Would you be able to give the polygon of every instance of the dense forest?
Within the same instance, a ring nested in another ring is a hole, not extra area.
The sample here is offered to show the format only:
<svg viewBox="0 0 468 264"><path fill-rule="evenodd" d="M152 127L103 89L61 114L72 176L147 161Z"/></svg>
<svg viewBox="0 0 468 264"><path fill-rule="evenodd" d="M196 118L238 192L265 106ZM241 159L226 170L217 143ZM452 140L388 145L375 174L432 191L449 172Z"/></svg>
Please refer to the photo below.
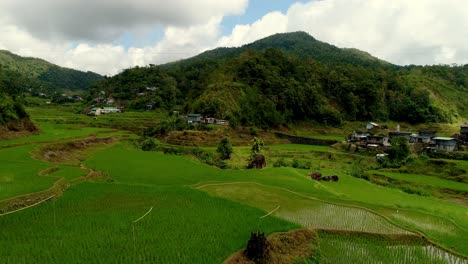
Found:
<svg viewBox="0 0 468 264"><path fill-rule="evenodd" d="M101 75L91 72L84 72L57 66L41 59L22 57L7 51L0 51L0 67L3 71L7 71L14 74L15 78L22 83L21 90L33 93L40 93L51 94L65 90L73 91L80 90L84 90L88 88L90 84L103 78Z"/></svg>
<svg viewBox="0 0 468 264"><path fill-rule="evenodd" d="M321 42L302 32L278 34L238 48L220 48L206 52L192 58L159 66L138 67L126 70L111 78L107 78L94 84L89 91L88 100L101 96L111 97L130 108L143 110L149 104L155 107L170 110L178 109L187 113L194 112L209 116L228 119L231 123L264 127L273 127L296 121L313 121L331 125L339 125L343 120L356 121L374 120L378 121L393 120L413 123L434 122L448 122L455 118L468 116L468 100L465 95L468 90L468 66L397 66L373 57L367 53L353 49L343 49Z"/></svg>
<svg viewBox="0 0 468 264"><path fill-rule="evenodd" d="M18 73L5 70L0 68L0 126L4 125L11 121L29 117L25 110L21 102L21 94L23 90L22 86L23 87L27 86L28 84Z"/></svg>

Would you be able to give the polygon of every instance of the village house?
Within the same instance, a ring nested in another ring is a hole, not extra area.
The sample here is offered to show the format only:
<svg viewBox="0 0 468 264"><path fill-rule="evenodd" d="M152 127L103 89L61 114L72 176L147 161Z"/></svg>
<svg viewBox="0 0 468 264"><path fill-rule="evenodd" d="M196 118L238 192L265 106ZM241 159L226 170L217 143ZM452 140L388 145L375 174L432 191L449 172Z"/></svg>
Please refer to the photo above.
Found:
<svg viewBox="0 0 468 264"><path fill-rule="evenodd" d="M153 92L159 89L156 87L146 87L147 92L148 91L152 91Z"/></svg>
<svg viewBox="0 0 468 264"><path fill-rule="evenodd" d="M368 130L371 130L375 128L378 128L379 126L378 124L373 122L369 122L366 126L367 131Z"/></svg>
<svg viewBox="0 0 468 264"><path fill-rule="evenodd" d="M457 150L458 146L458 140L454 139L455 138L443 137L434 137L432 140L434 141L434 145L433 149L436 151L445 152L451 152Z"/></svg>
<svg viewBox="0 0 468 264"><path fill-rule="evenodd" d="M115 99L111 98L108 98L107 97L106 102L107 105L111 105L115 103Z"/></svg>
<svg viewBox="0 0 468 264"><path fill-rule="evenodd" d="M203 118L201 114L188 114L186 117L188 123L193 124L197 124L201 123Z"/></svg>
<svg viewBox="0 0 468 264"><path fill-rule="evenodd" d="M215 124L217 125L221 125L225 126L229 125L229 122L226 120L219 119L215 119Z"/></svg>
<svg viewBox="0 0 468 264"><path fill-rule="evenodd" d="M388 147L392 145L389 142L389 138L384 136L371 135L366 138L366 143L365 141L366 147Z"/></svg>
<svg viewBox="0 0 468 264"><path fill-rule="evenodd" d="M412 143L431 143L432 140L435 136L436 138L436 131L432 130L420 130L419 132L418 130L418 135L412 135L410 141Z"/></svg>
<svg viewBox="0 0 468 264"><path fill-rule="evenodd" d="M88 115L98 116L104 114L116 113L120 113L122 112L122 108L112 107L94 107L90 109L87 114Z"/></svg>
<svg viewBox="0 0 468 264"><path fill-rule="evenodd" d="M461 130L460 134L463 141L464 139L464 142L468 142L468 124L463 125L461 126Z"/></svg>
<svg viewBox="0 0 468 264"><path fill-rule="evenodd" d="M358 142L365 141L368 136L371 136L371 133L368 131L353 131L353 135L352 133L350 137L350 142Z"/></svg>
<svg viewBox="0 0 468 264"><path fill-rule="evenodd" d="M204 123L207 124L214 124L216 119L214 118L206 117L208 118L204 118Z"/></svg>

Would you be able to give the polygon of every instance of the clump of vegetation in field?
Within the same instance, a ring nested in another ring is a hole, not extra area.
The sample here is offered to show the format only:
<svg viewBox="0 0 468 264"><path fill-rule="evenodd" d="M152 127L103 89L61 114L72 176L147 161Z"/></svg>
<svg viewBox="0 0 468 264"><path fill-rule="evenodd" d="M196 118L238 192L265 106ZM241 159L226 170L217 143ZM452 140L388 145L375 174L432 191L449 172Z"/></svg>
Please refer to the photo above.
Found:
<svg viewBox="0 0 468 264"><path fill-rule="evenodd" d="M232 143L230 142L229 138L226 137L220 142L217 148L217 152L220 154L220 158L223 160L230 159L231 155L233 151Z"/></svg>
<svg viewBox="0 0 468 264"><path fill-rule="evenodd" d="M402 137L397 137L393 139L392 140L392 146L387 150L388 156L383 158L379 159L379 161L384 168L396 168L400 167L404 164L411 153L409 145L406 139Z"/></svg>
<svg viewBox="0 0 468 264"><path fill-rule="evenodd" d="M264 143L261 139L255 138L254 137L253 144L251 149L251 153L248 159L248 164L247 168L255 168L260 169L258 168L263 168L266 166L266 162L265 157L261 152L262 151L264 147Z"/></svg>
<svg viewBox="0 0 468 264"><path fill-rule="evenodd" d="M252 233L247 246L245 250L237 253L223 262L226 264L235 264L270 263L284 264L295 263L320 263L320 258L318 241L318 237L316 231L308 229L301 229L288 232L274 234L265 239L264 233Z"/></svg>

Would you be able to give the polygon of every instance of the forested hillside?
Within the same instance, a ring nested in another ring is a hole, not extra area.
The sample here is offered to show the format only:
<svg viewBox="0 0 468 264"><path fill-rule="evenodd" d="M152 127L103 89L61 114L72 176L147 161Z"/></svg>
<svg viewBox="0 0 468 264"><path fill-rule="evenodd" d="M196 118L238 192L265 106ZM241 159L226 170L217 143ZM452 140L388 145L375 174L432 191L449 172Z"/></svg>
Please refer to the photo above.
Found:
<svg viewBox="0 0 468 264"><path fill-rule="evenodd" d="M159 66L138 67L126 70L120 74L97 83L90 89L89 100L102 95L103 90L107 97L111 97L131 108L142 109L149 103L168 110L179 108L185 112L195 112L210 116L229 119L232 123L270 127L281 125L296 121L314 121L336 126L344 120L373 120L377 121L392 120L414 123L451 121L456 118L467 118L468 66L432 66L428 67L416 66L400 67L375 58L364 52L353 49L343 49L321 42L302 32L278 34L239 48L221 48L206 52L190 59Z"/></svg>
<svg viewBox="0 0 468 264"><path fill-rule="evenodd" d="M48 93L61 90L82 90L87 89L92 82L102 79L101 75L91 72L84 72L57 66L41 59L22 57L7 51L0 51L0 67L4 72L7 71L15 76L22 84L20 88L25 91L39 92Z"/></svg>

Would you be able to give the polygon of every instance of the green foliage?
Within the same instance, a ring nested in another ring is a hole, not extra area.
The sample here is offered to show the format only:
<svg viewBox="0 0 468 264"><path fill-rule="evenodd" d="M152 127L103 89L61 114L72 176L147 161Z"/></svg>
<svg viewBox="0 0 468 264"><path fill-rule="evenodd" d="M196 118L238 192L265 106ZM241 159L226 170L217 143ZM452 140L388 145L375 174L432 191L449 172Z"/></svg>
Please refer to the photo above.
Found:
<svg viewBox="0 0 468 264"><path fill-rule="evenodd" d="M260 154L260 153L263 149L264 148L264 144L263 140L259 139L255 137L253 140L253 144L251 148L251 156L256 156L254 155Z"/></svg>
<svg viewBox="0 0 468 264"><path fill-rule="evenodd" d="M160 66L137 67L123 72L96 84L88 96L89 100L100 96L102 92L117 99L130 100L127 106L136 109L144 109L149 101L159 108L171 109L176 106L182 106L185 112L195 112L214 117L228 119L233 126L239 124L259 127L267 129L300 121L313 121L333 126L340 126L344 120L356 121L383 120L405 121L410 123L441 122L449 121L454 117L468 115L468 102L464 95L468 90L465 79L468 74L468 67L399 67L377 59L363 52L351 49L341 49L316 40L302 31L288 34L278 34L239 48L213 50L187 60ZM146 87L158 87L157 91L145 91ZM140 92L145 92L145 96L137 97Z"/></svg>
<svg viewBox="0 0 468 264"><path fill-rule="evenodd" d="M15 108L15 102L7 95L0 92L0 125L4 124L12 120L16 120L18 119L18 115Z"/></svg>
<svg viewBox="0 0 468 264"><path fill-rule="evenodd" d="M219 153L222 160L225 160L230 159L231 155L233 151L232 143L230 142L229 138L226 137L220 142L217 148L217 153Z"/></svg>
<svg viewBox="0 0 468 264"><path fill-rule="evenodd" d="M397 162L403 162L407 159L411 152L410 151L409 145L407 141L404 137L395 137L397 138L393 138L391 144L393 145L387 150L388 156L388 160L393 163Z"/></svg>
<svg viewBox="0 0 468 264"><path fill-rule="evenodd" d="M155 139L150 138L146 138L146 139L142 141L141 145L141 149L144 151L152 151L156 150L157 146L157 145L154 140Z"/></svg>
<svg viewBox="0 0 468 264"><path fill-rule="evenodd" d="M51 94L60 90L85 90L94 82L103 78L100 75L92 72L84 72L66 68L63 68L40 59L23 57L14 54L7 51L0 51L0 79L5 79L1 72L8 72L7 77L11 85L9 89L13 90L18 93L30 90L32 94L44 93Z"/></svg>

